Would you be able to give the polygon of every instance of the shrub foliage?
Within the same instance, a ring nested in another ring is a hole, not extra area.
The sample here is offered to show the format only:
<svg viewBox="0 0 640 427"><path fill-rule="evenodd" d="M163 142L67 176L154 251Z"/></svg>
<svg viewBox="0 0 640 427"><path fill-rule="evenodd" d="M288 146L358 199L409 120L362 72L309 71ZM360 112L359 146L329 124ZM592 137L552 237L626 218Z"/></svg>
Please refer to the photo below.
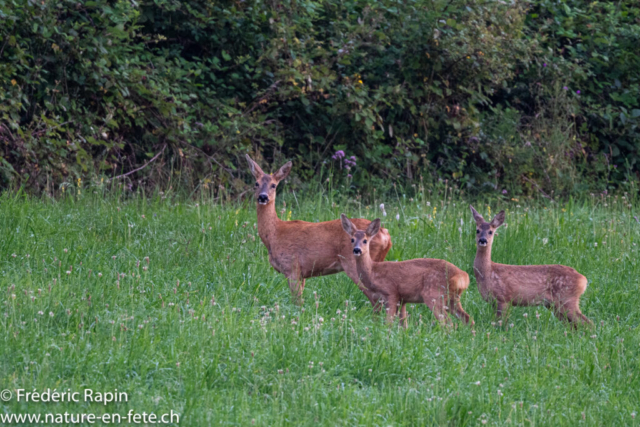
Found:
<svg viewBox="0 0 640 427"><path fill-rule="evenodd" d="M445 178L472 191L566 192L618 184L637 179L640 168L640 42L640 6L634 1L609 2L557 1L508 2L447 0L245 1L210 0L54 1L0 0L0 178L3 186L20 186L51 192L79 179L119 178L131 185L178 183L217 191L240 190L245 172L239 156L247 151L268 162L294 159L299 177L306 179L337 164L330 156L340 150L357 158L357 165L339 176L366 188L381 180L407 183L422 175L430 179Z"/></svg>

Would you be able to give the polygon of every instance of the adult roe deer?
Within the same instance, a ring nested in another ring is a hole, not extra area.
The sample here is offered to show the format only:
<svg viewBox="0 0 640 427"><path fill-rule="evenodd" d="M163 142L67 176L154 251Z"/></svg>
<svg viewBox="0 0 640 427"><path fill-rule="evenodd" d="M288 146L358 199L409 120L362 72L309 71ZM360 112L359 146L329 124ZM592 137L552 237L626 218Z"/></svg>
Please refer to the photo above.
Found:
<svg viewBox="0 0 640 427"><path fill-rule="evenodd" d="M257 204L258 233L269 254L269 261L273 268L287 277L290 289L295 302L300 304L306 278L333 274L344 271L357 285L358 281L357 270L351 252L350 240L342 232L339 220L316 223L301 221L282 221L277 216L275 204L277 186L291 171L292 163L288 162L272 175L267 174L246 154L251 172L255 179L255 193ZM371 242L373 259L383 261L392 245L388 230L382 229L377 238ZM375 308L378 299L372 292L364 292ZM371 221L364 219L355 219L360 228L368 226Z"/></svg>
<svg viewBox="0 0 640 427"><path fill-rule="evenodd" d="M561 265L508 265L491 262L491 249L496 230L505 222L505 212L501 211L488 223L471 205L470 207L474 218L476 222L476 235L477 251L474 263L474 271L480 294L485 301L497 303L497 316L501 317L508 304L523 306L543 305L547 307L553 307L557 317L561 319L566 318L574 325L592 322L579 310L579 300L587 286L587 278L572 268Z"/></svg>
<svg viewBox="0 0 640 427"><path fill-rule="evenodd" d="M425 303L441 323L451 323L446 311L448 309L467 324L470 318L461 306L460 295L469 287L469 275L454 265L446 261L437 259L415 259L397 262L375 262L370 255L370 246L380 229L380 219L374 219L363 232L360 227L342 213L341 218L343 229L351 239L353 255L356 259L357 273L364 288L382 296L387 310L387 321L392 322L397 310L397 304L401 304L400 321L407 327L406 303Z"/></svg>

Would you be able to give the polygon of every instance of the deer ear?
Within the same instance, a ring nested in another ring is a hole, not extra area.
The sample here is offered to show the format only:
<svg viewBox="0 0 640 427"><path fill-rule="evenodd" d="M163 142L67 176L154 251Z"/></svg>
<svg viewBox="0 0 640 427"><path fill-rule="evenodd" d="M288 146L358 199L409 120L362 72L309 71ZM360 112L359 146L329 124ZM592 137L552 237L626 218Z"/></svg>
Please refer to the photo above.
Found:
<svg viewBox="0 0 640 427"><path fill-rule="evenodd" d="M490 224L493 228L497 228L504 224L505 216L505 212L506 211L502 210L494 217Z"/></svg>
<svg viewBox="0 0 640 427"><path fill-rule="evenodd" d="M274 179L275 179L279 182L286 178L289 174L292 168L292 162L290 161L284 165L273 175Z"/></svg>
<svg viewBox="0 0 640 427"><path fill-rule="evenodd" d="M470 207L473 217L477 224L480 224L485 222L484 218L475 210L473 206L470 205Z"/></svg>
<svg viewBox="0 0 640 427"><path fill-rule="evenodd" d="M379 218L371 222L367 228L366 233L370 238L373 238L379 231L381 226L381 222Z"/></svg>
<svg viewBox="0 0 640 427"><path fill-rule="evenodd" d="M345 232L351 236L355 233L355 229L352 223L343 212L341 215L341 219L342 227Z"/></svg>
<svg viewBox="0 0 640 427"><path fill-rule="evenodd" d="M260 168L256 162L252 160L250 156L246 153L245 156L249 165L250 169L251 172L255 179L259 179L263 176L265 175L261 168Z"/></svg>

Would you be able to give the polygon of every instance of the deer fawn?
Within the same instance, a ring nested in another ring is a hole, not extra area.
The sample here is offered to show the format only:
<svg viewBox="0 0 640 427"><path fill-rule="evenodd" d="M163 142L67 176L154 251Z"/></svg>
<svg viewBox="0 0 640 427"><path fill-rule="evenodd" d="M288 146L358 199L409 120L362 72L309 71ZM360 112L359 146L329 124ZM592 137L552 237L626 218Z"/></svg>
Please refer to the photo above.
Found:
<svg viewBox="0 0 640 427"><path fill-rule="evenodd" d="M505 222L505 211L500 211L489 224L471 205L470 207L477 226L476 231L477 254L474 263L474 271L480 294L485 301L497 301L497 316L501 317L508 304L519 306L543 305L547 307L553 307L557 317L567 319L575 325L584 323L591 324L590 320L582 314L579 308L579 300L587 286L587 279L573 268L561 265L508 265L491 262L491 249L496 230Z"/></svg>
<svg viewBox="0 0 640 427"><path fill-rule="evenodd" d="M289 175L293 163L288 162L272 175L265 174L259 166L247 155L246 157L255 180L255 193L257 204L258 233L269 254L269 261L273 268L287 277L290 289L295 302L300 304L306 278L333 274L343 271L357 284L358 280L355 262L350 255L351 249L349 240L342 232L339 220L316 223L300 221L281 221L276 214L275 202L277 185ZM373 259L383 261L392 245L388 230L382 229L378 237L371 242ZM378 299L372 292L364 292L375 308ZM370 221L357 218L356 223L361 227L369 226Z"/></svg>
<svg viewBox="0 0 640 427"><path fill-rule="evenodd" d="M470 283L468 274L447 261L435 259L416 259L398 262L377 262L372 259L369 247L380 230L380 219L373 220L363 232L359 227L342 213L341 218L343 230L350 236L358 274L364 289L382 296L387 312L387 321L392 322L397 310L397 304L401 304L400 320L407 327L406 303L425 303L441 323L451 323L446 311L448 309L467 324L470 318L461 305L460 296Z"/></svg>

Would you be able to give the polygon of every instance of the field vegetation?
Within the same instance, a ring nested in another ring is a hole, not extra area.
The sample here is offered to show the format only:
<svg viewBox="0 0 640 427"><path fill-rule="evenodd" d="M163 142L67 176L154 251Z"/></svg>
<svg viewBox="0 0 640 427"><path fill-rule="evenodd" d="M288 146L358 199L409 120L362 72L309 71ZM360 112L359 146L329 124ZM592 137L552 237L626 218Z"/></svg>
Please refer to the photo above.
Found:
<svg viewBox="0 0 640 427"><path fill-rule="evenodd" d="M281 218L320 221L338 218L340 213L370 218L381 217L394 242L388 261L427 257L444 258L468 272L472 282L461 303L476 322L472 328L455 321L455 328L442 328L424 305L409 306L409 327L387 326L354 284L343 273L308 280L302 308L293 304L285 278L270 267L264 245L257 236L254 201L224 203L205 197L189 198L166 191L146 196L99 187L76 187L57 200L5 193L0 200L1 247L0 308L0 388L126 391L130 399L125 403L1 403L3 413L86 412L180 412L180 425L557 425L637 425L640 408L639 260L640 228L637 198L600 194L556 204L548 200L496 200L473 203L486 218L505 208L507 221L494 240L493 261L516 264L559 263L574 267L590 280L581 302L582 311L595 323L592 328L573 330L543 307L512 308L503 322L495 318L494 308L480 298L472 272L475 228L468 206L458 190L442 187L417 188L411 196L400 193L391 198L348 197L326 185L304 194L281 190L276 203Z"/></svg>

